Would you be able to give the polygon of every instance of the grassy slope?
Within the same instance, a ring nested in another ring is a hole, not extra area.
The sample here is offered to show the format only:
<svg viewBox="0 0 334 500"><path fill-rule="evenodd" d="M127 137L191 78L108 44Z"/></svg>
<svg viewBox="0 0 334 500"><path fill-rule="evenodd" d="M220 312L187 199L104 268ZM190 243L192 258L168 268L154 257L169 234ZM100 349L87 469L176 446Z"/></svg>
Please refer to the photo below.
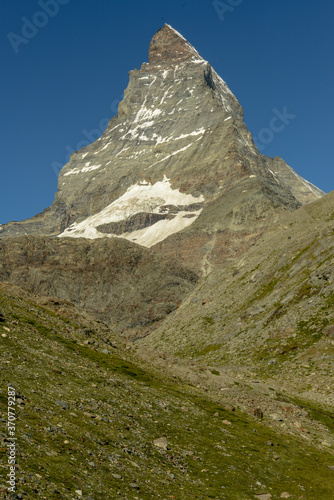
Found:
<svg viewBox="0 0 334 500"><path fill-rule="evenodd" d="M13 384L21 400L17 405L18 469L17 492L22 493L23 498L62 499L80 498L74 491L81 490L83 499L189 499L254 499L256 494L270 493L275 500L286 490L293 498L331 500L334 489L334 473L327 467L334 464L333 457L328 452L314 449L301 438L280 435L264 424L236 411L230 411L210 400L203 392L182 382L139 367L119 343L117 350L109 345L106 332L87 330L87 319L76 314L64 305L57 313L9 286L0 288L0 308L6 321L0 324L1 358L1 406L2 438L6 438L7 384ZM6 498L5 488L6 460L6 440L1 445L2 498ZM153 440L166 435L169 449L165 451L154 447ZM109 354L101 353L107 347Z"/></svg>
<svg viewBox="0 0 334 500"><path fill-rule="evenodd" d="M322 199L278 220L275 226L262 239L240 258L232 260L203 280L181 306L152 334L140 342L140 348L153 347L202 364L210 365L220 371L231 370L234 377L252 378L258 377L271 383L279 390L283 389L290 393L301 393L303 397L334 406L334 400L332 392L333 378L334 343L332 338L324 334L326 326L334 324L334 231L333 227L334 211L334 192Z"/></svg>

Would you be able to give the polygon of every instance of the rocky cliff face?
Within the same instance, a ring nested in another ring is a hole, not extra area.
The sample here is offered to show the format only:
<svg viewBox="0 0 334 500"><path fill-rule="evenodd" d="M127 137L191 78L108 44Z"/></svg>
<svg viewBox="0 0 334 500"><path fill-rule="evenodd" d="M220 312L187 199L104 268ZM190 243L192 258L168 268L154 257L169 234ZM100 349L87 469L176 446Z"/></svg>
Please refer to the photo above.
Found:
<svg viewBox="0 0 334 500"><path fill-rule="evenodd" d="M96 241L83 239L70 240L30 236L4 239L0 241L0 282L8 281L21 286L34 293L46 296L57 297L79 306L92 313L119 332L127 329L135 337L137 329L156 324L179 306L184 297L190 293L198 279L196 275L169 258L165 258L150 250L121 239L105 239Z"/></svg>
<svg viewBox="0 0 334 500"><path fill-rule="evenodd" d="M104 134L94 143L73 154L70 161L61 171L55 200L52 206L36 217L21 223L11 223L3 227L0 236L27 234L42 234L62 237L85 238L121 237L178 258L198 272L205 274L232 254L242 252L257 239L264 229L279 212L297 208L304 203L315 199L323 193L303 180L279 158L271 159L260 155L243 121L243 111L235 96L214 70L182 36L167 24L154 35L149 48L149 62L130 72L130 80L117 114L110 122ZM225 245L233 240L232 250Z"/></svg>

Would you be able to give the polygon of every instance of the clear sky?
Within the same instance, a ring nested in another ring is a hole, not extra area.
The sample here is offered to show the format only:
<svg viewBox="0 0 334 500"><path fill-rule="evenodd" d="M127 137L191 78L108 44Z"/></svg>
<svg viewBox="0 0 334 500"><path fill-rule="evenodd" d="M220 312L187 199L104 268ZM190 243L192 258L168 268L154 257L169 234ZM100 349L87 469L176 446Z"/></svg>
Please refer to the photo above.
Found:
<svg viewBox="0 0 334 500"><path fill-rule="evenodd" d="M334 189L333 151L334 4L333 0L192 0L159 0L118 2L111 0L11 0L0 5L0 51L3 70L0 84L1 106L1 176L0 223L31 217L51 204L57 188L57 172L68 160L69 153L97 137L105 128L107 120L117 113L117 105L128 83L128 72L148 60L148 45L155 32L165 23L170 24L187 38L228 84L245 111L245 121L263 153L269 156L279 155L302 176L327 192ZM270 130L272 119L277 112L283 114L285 123L279 132Z"/></svg>

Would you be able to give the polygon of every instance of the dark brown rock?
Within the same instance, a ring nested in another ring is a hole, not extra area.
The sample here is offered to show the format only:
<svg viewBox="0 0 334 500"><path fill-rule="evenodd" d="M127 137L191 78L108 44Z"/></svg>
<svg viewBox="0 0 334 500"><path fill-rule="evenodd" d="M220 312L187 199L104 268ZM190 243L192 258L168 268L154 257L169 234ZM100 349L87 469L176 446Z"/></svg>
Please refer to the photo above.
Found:
<svg viewBox="0 0 334 500"><path fill-rule="evenodd" d="M323 335L327 336L331 338L334 338L334 324L331 324L327 326L322 330Z"/></svg>
<svg viewBox="0 0 334 500"><path fill-rule="evenodd" d="M263 412L260 408L256 408L256 410L255 408L253 412L254 416L255 416L260 419L264 418L263 417Z"/></svg>
<svg viewBox="0 0 334 500"><path fill-rule="evenodd" d="M118 222L114 222L97 226L98 231L111 234L120 235L125 233L134 231L145 228L151 226L160 220L171 219L176 216L165 213L167 214L145 213L139 213L123 221Z"/></svg>
<svg viewBox="0 0 334 500"><path fill-rule="evenodd" d="M149 63L153 65L157 64L172 65L183 62L193 57L196 52L194 48L168 24L165 24L162 28L157 31L152 40L149 47Z"/></svg>
<svg viewBox="0 0 334 500"><path fill-rule="evenodd" d="M155 323L177 308L184 298L193 288L198 278L194 273L184 268L175 261L128 241L116 238L105 238L96 240L37 237L18 237L0 240L0 281L9 281L39 295L55 297L69 301L95 314L101 319L111 325L117 324L119 329L145 327Z"/></svg>

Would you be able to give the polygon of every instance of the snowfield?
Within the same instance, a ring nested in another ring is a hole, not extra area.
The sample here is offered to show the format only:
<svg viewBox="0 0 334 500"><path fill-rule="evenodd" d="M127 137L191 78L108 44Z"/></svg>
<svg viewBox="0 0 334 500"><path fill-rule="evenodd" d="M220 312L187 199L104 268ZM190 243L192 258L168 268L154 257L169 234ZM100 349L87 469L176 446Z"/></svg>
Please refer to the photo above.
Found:
<svg viewBox="0 0 334 500"><path fill-rule="evenodd" d="M204 196L195 197L190 194L181 193L178 189L173 189L168 178L165 175L163 180L153 184L143 181L130 187L123 195L98 213L91 216L79 223L75 222L57 237L87 238L92 239L106 237L118 237L130 240L147 247L150 247L163 240L172 234L180 231L192 224L200 214L202 209L194 211L186 211L181 208L196 203L200 203L204 201ZM166 205L173 205L180 206L180 210L173 219L165 219L157 222L151 226L135 231L117 235L103 233L98 231L97 227L103 224L114 222L124 221L137 214L142 213L161 213Z"/></svg>

